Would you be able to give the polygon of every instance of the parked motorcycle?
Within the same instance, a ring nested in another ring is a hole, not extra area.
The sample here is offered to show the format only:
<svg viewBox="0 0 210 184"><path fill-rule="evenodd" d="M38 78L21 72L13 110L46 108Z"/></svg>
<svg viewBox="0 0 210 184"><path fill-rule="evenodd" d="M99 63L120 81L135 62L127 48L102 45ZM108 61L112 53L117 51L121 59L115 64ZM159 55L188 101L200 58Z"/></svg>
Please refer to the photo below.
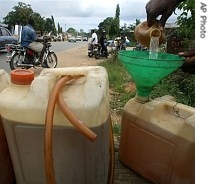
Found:
<svg viewBox="0 0 210 184"><path fill-rule="evenodd" d="M27 69L32 67L36 68L36 66L40 66L44 68L54 68L56 67L58 62L56 54L55 55L54 51L50 50L50 47L53 45L49 42L51 39L52 38L48 36L44 36L43 39L40 39L40 42L42 42L44 46L44 54L41 60L40 55L40 54L28 48L26 48L22 46L19 44L7 44L6 43L5 48L7 52L6 59L7 57L6 61L9 62L10 68L12 70L19 68L23 68Z"/></svg>
<svg viewBox="0 0 210 184"><path fill-rule="evenodd" d="M88 56L91 57L94 55L94 51L92 50L94 50L92 44L90 43L88 43Z"/></svg>
<svg viewBox="0 0 210 184"><path fill-rule="evenodd" d="M148 50L148 48L141 45L140 43L136 42L136 45L133 49L133 51L144 51Z"/></svg>
<svg viewBox="0 0 210 184"><path fill-rule="evenodd" d="M101 45L100 44L96 44L95 46L94 44L94 55L95 59L99 59L101 57L106 57L107 58L109 54L108 55L108 50L107 52L104 50L103 50Z"/></svg>
<svg viewBox="0 0 210 184"><path fill-rule="evenodd" d="M140 51L142 48L140 43L136 42L136 44L134 48L133 47L133 51Z"/></svg>
<svg viewBox="0 0 210 184"><path fill-rule="evenodd" d="M94 55L95 59L99 59L101 57L105 57L107 58L109 54L108 55L108 50L107 53L103 50L100 44L95 44L93 45L89 43L88 46L88 55L89 57L93 57Z"/></svg>

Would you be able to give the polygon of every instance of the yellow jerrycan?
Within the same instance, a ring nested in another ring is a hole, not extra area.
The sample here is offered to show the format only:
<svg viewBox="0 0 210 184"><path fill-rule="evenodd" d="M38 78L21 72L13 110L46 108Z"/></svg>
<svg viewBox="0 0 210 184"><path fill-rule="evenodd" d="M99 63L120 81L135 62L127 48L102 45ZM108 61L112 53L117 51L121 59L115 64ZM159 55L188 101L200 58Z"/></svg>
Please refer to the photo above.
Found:
<svg viewBox="0 0 210 184"><path fill-rule="evenodd" d="M110 138L111 124L109 106L109 86L107 73L104 67L97 66L89 66L85 67L74 67L45 69L35 78L32 70L15 70L11 72L11 84L0 93L0 108L3 125L5 130L14 169L17 184L40 183L40 184L53 183L59 184L76 183L95 183L106 184L109 180L110 173L109 172L111 159L110 152Z"/></svg>

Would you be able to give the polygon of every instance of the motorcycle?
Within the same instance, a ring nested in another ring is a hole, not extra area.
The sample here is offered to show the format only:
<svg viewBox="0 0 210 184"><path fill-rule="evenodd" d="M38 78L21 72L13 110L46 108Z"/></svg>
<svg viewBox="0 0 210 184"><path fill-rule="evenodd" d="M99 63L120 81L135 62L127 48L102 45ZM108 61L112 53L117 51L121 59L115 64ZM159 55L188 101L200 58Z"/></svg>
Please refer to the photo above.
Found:
<svg viewBox="0 0 210 184"><path fill-rule="evenodd" d="M148 48L141 45L140 43L136 42L136 45L133 49L133 51L144 51L148 50Z"/></svg>
<svg viewBox="0 0 210 184"><path fill-rule="evenodd" d="M133 51L140 51L142 48L140 43L136 42L136 45L133 49Z"/></svg>
<svg viewBox="0 0 210 184"><path fill-rule="evenodd" d="M90 43L88 43L88 56L91 57L94 55L94 50L93 52L94 49L92 44Z"/></svg>
<svg viewBox="0 0 210 184"><path fill-rule="evenodd" d="M108 55L108 50L107 52L104 50L103 49L101 45L102 44L98 44L94 45L94 55L95 59L99 59L101 57L106 57L107 58L109 54Z"/></svg>
<svg viewBox="0 0 210 184"><path fill-rule="evenodd" d="M103 50L101 45L99 44L97 44L91 45L89 42L88 47L88 55L89 57L93 57L94 55L95 59L99 59L101 57L105 57L107 58L109 54L108 55L108 50L107 53Z"/></svg>
<svg viewBox="0 0 210 184"><path fill-rule="evenodd" d="M117 49L117 52L121 50L126 50L126 48L127 46L125 42L122 42L121 38L119 37L117 38L116 38L114 42L115 48L116 51Z"/></svg>
<svg viewBox="0 0 210 184"><path fill-rule="evenodd" d="M28 48L26 48L22 46L19 44L7 44L6 43L5 48L7 52L6 58L6 62L9 62L10 68L12 70L19 68L23 68L28 69L32 67L36 68L36 66L40 66L44 68L54 68L56 67L58 62L56 54L55 55L54 51L50 50L50 47L53 45L49 42L51 39L52 38L48 36L44 36L43 39L39 39L39 42L42 42L44 46L44 54L42 58L41 58L40 54Z"/></svg>

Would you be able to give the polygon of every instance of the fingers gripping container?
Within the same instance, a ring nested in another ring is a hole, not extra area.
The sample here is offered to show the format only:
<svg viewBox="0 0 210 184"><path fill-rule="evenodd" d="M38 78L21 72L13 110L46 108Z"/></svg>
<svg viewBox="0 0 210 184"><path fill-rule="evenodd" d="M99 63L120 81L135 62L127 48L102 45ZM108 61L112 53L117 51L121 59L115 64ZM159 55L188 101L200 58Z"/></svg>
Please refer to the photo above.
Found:
<svg viewBox="0 0 210 184"><path fill-rule="evenodd" d="M11 159L7 142L5 133L2 122L1 117L0 118L0 184L6 184L13 183L15 180L13 168ZM5 70L0 69L0 93L7 87L10 85L10 78L8 74Z"/></svg>
<svg viewBox="0 0 210 184"><path fill-rule="evenodd" d="M2 118L15 171L16 181L19 184L24 184L51 183L47 178L45 170L46 164L44 155L45 147L44 139L46 138L45 122L47 118L47 110L51 93L57 81L63 76L80 76L75 80L66 82L63 87L59 88L61 96L66 105L70 108L74 115L98 136L93 142L88 139L78 131L64 114L57 102L56 102L53 118L53 163L56 182L64 184L69 183L107 183L110 158L109 152L110 136L109 92L109 88L107 72L103 67L97 66L89 66L87 67L75 67L63 68L45 69L32 81L24 85L21 80L16 83L16 78L12 81L11 85L0 94L0 105Z"/></svg>
<svg viewBox="0 0 210 184"><path fill-rule="evenodd" d="M183 104L177 103L173 97L167 95L145 103L140 103L133 99L129 100L125 106L122 117L121 137L119 151L119 157L121 162L149 180L155 183L162 184L190 184L195 183L195 112L194 108Z"/></svg>

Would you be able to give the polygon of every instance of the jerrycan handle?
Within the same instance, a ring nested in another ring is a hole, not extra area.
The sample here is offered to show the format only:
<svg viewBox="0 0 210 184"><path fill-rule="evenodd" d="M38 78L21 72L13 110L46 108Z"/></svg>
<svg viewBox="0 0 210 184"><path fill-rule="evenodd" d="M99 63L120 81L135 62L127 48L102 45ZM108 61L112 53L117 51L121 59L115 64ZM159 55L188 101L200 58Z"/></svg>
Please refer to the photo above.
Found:
<svg viewBox="0 0 210 184"><path fill-rule="evenodd" d="M166 101L164 104L164 105L172 110L173 115L177 116L181 118L186 119L195 114L194 108L174 101Z"/></svg>

